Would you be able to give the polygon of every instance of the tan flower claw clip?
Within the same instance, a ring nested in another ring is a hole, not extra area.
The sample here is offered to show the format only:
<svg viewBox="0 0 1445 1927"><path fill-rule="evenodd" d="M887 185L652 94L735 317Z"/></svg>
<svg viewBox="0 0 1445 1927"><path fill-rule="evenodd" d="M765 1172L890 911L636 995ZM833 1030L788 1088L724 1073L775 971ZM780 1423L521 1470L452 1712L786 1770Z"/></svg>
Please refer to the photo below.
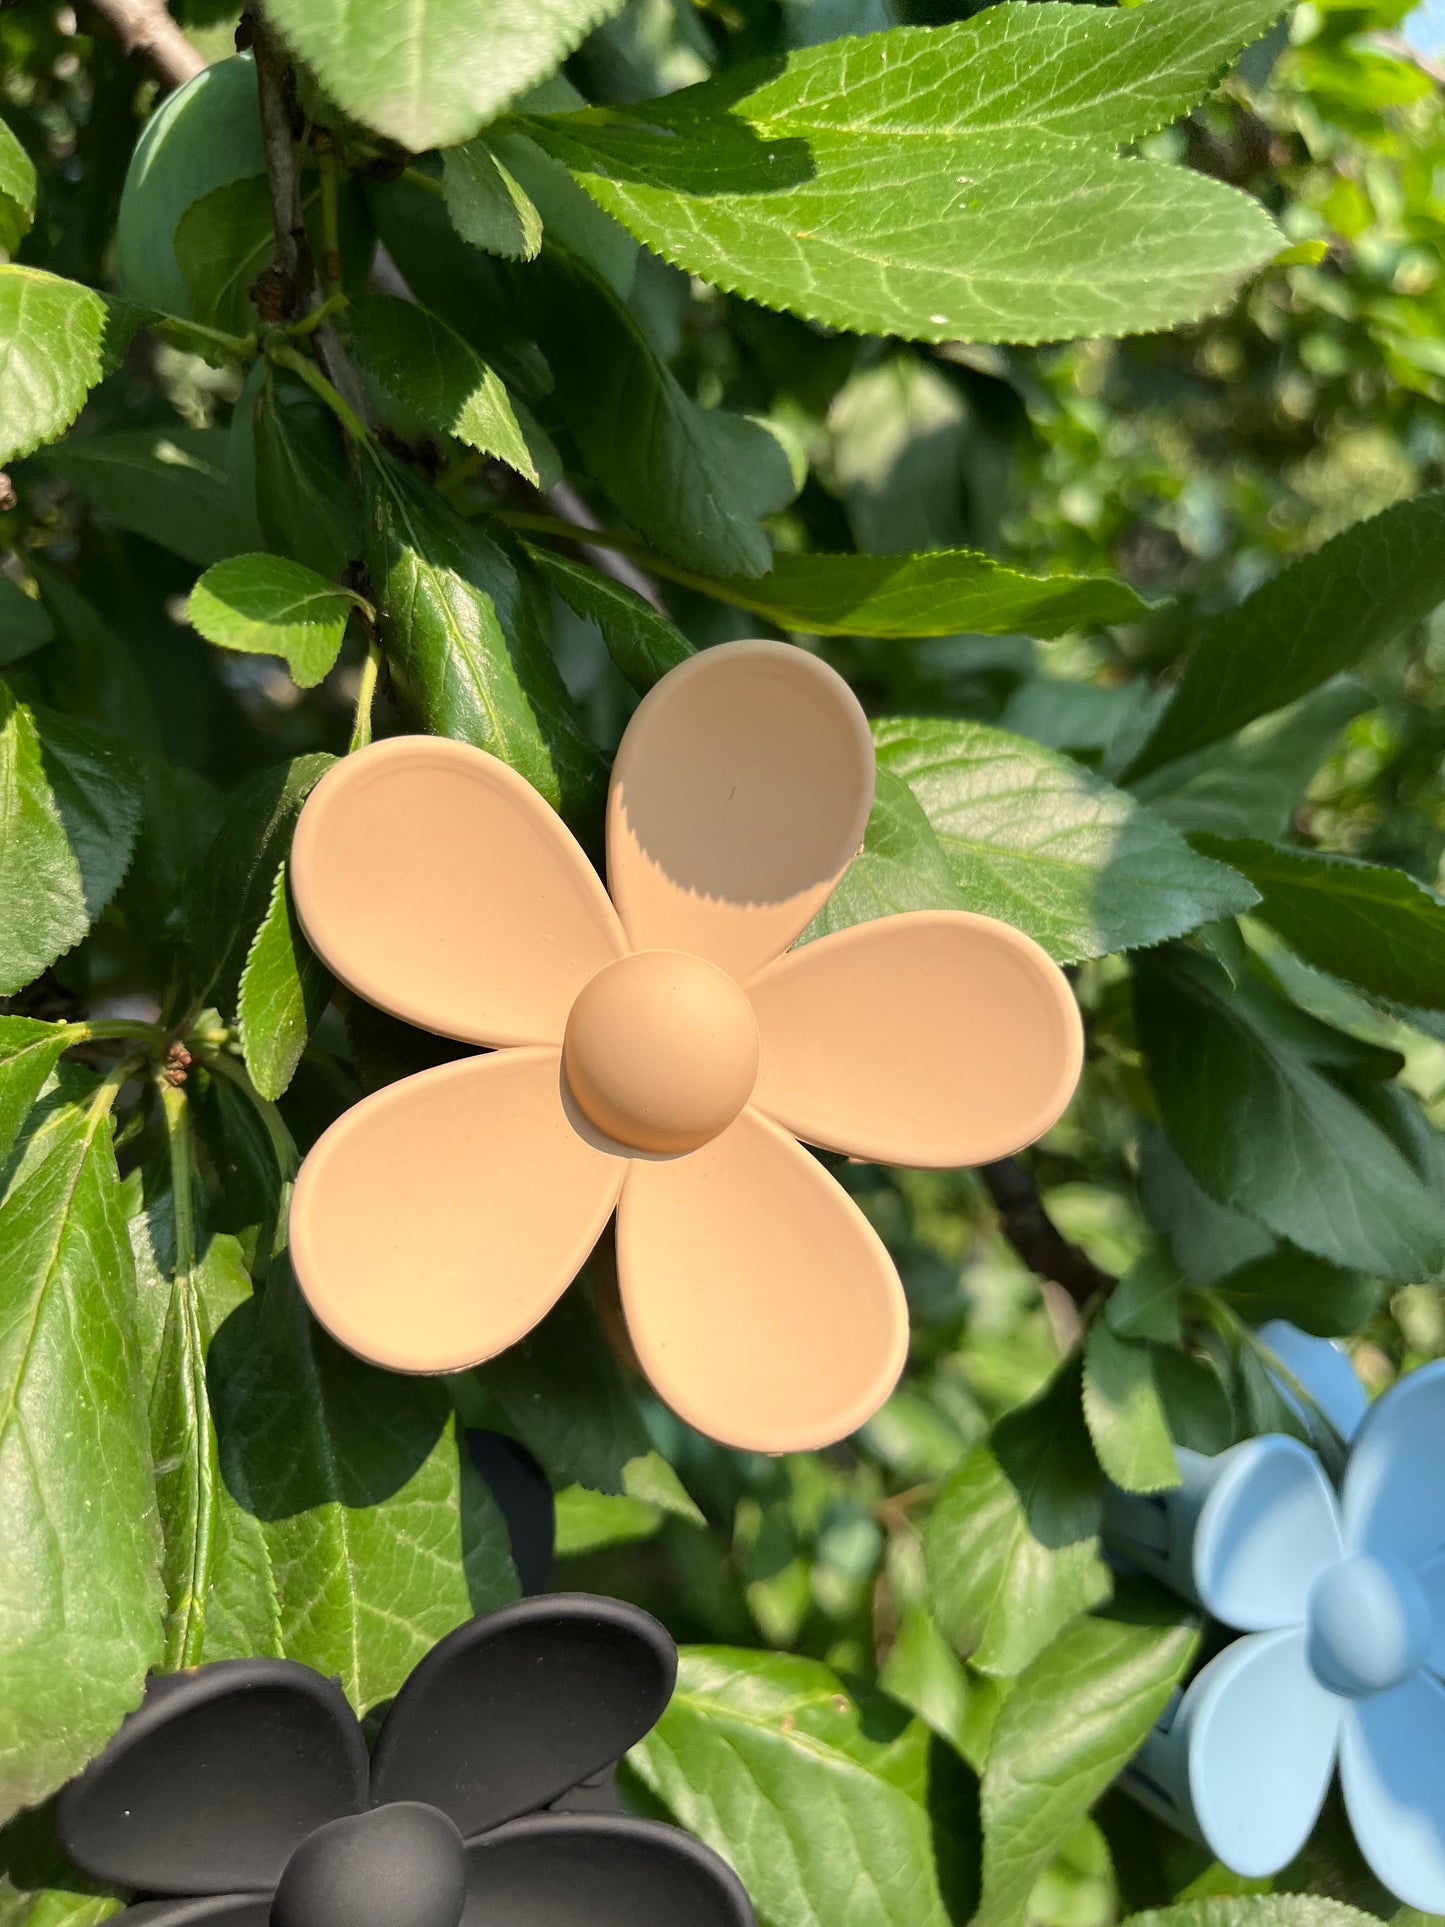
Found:
<svg viewBox="0 0 1445 1927"><path fill-rule="evenodd" d="M328 1130L304 1162L291 1211L295 1271L318 1319L351 1350L397 1371L446 1372L481 1362L522 1338L563 1294L615 1210L621 1304L637 1359L658 1392L684 1419L721 1442L768 1453L813 1448L846 1436L879 1408L899 1376L909 1340L905 1294L884 1246L855 1204L799 1142L914 1167L980 1164L1022 1148L1052 1126L1073 1093L1083 1053L1079 1015L1063 973L1031 939L994 919L943 910L883 917L789 950L859 850L872 803L875 759L864 715L845 682L796 646L755 640L708 649L670 673L640 704L616 756L607 813L609 896L568 830L521 776L483 751L445 740L404 736L348 756L322 779L301 814L291 862L296 905L311 945L354 992L411 1023L493 1051L428 1071L366 1097Z"/></svg>

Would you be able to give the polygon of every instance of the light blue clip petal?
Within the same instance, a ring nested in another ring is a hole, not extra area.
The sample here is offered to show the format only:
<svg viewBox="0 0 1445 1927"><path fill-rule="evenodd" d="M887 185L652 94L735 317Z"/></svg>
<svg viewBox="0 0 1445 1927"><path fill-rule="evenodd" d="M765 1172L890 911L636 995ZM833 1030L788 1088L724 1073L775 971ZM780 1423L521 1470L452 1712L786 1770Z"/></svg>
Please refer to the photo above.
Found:
<svg viewBox="0 0 1445 1927"><path fill-rule="evenodd" d="M1341 1779L1351 1826L1363 1854L1380 1881L1405 1904L1429 1913L1445 1913L1445 1688L1425 1673L1418 1673L1393 1690L1349 1703L1341 1739Z"/></svg>
<svg viewBox="0 0 1445 1927"><path fill-rule="evenodd" d="M1198 1838L1231 1869L1250 1878L1271 1875L1293 1859L1307 1840L1324 1800L1334 1766L1343 1703L1320 1687L1306 1663L1303 1631L1285 1630L1244 1637L1234 1642L1205 1667L1158 1726L1123 1778L1126 1789L1157 1814Z"/></svg>
<svg viewBox="0 0 1445 1927"><path fill-rule="evenodd" d="M1307 1334L1285 1320L1273 1320L1260 1327L1258 1337L1279 1360L1287 1372L1309 1396L1343 1440L1351 1440L1369 1408L1369 1399L1343 1346L1332 1340ZM1288 1406L1308 1425L1311 1415L1286 1378L1271 1373L1275 1385Z"/></svg>
<svg viewBox="0 0 1445 1927"><path fill-rule="evenodd" d="M1394 1558L1417 1574L1445 1551L1445 1361L1436 1361L1405 1375L1376 1401L1356 1434L1343 1482L1341 1506L1347 1540L1353 1549Z"/></svg>
<svg viewBox="0 0 1445 1927"><path fill-rule="evenodd" d="M1200 1515L1193 1548L1195 1594L1216 1618L1243 1631L1301 1625L1310 1589L1322 1571L1340 1558L1343 1548L1336 1498L1315 1454L1292 1437L1271 1435L1244 1442L1221 1457L1229 1460Z"/></svg>
<svg viewBox="0 0 1445 1927"><path fill-rule="evenodd" d="M1244 1442L1213 1458L1178 1448L1179 1487L1148 1497L1108 1492L1103 1530L1111 1550L1232 1627L1252 1631L1302 1624L1309 1589L1322 1570L1340 1557L1343 1549L1334 1494L1314 1454L1298 1441L1278 1434Z"/></svg>

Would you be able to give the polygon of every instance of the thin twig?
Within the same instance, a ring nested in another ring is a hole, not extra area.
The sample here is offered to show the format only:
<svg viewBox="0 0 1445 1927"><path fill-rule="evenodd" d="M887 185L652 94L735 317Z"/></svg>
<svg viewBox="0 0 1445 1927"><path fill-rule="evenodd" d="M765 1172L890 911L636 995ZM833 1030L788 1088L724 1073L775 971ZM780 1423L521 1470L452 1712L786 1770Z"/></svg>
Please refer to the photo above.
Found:
<svg viewBox="0 0 1445 1927"><path fill-rule="evenodd" d="M261 129L272 212L274 240L272 263L255 285L254 296L264 322L290 320L310 311L315 271L304 220L297 143L293 126L288 72L285 58L273 41L257 7L246 11L257 70Z"/></svg>
<svg viewBox="0 0 1445 1927"><path fill-rule="evenodd" d="M1115 1281L1095 1265L1082 1250L1067 1241L1048 1217L1032 1174L1019 1159L1009 1158L982 1167L980 1174L1000 1215L1005 1233L1031 1271L1041 1278L1055 1282L1077 1306L1083 1306L1092 1296L1110 1291Z"/></svg>
<svg viewBox="0 0 1445 1927"><path fill-rule="evenodd" d="M323 302L304 218L300 157L293 121L291 78L286 56L265 22L259 0L253 0L246 13L257 66L263 143L273 216L274 246L272 262L252 291L263 320L290 320L307 315ZM357 417L364 417L366 407L361 383L329 318L315 328L314 347L327 379Z"/></svg>
<svg viewBox="0 0 1445 1927"><path fill-rule="evenodd" d="M206 68L206 61L169 14L162 0L88 0L89 9L109 30L127 54L144 60L161 80L176 88Z"/></svg>

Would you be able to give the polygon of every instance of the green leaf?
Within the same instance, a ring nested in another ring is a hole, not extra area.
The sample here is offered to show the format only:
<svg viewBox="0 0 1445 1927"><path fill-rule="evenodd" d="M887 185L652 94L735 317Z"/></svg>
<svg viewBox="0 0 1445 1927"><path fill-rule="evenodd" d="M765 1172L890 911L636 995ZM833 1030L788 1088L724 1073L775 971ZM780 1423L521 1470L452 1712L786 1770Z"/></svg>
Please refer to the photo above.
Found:
<svg viewBox="0 0 1445 1927"><path fill-rule="evenodd" d="M917 555L779 554L765 576L696 583L707 592L763 615L785 628L819 635L838 634L908 638L961 633L1009 634L1020 631L1044 638L1141 619L1148 608L1130 587L1106 577L1025 574L969 550L941 550Z"/></svg>
<svg viewBox="0 0 1445 1927"><path fill-rule="evenodd" d="M305 940L290 894L285 861L277 869L269 905L258 928L240 978L237 1017L246 1066L261 1096L273 1101L281 1097L289 1085L315 1027L331 998L333 978Z"/></svg>
<svg viewBox="0 0 1445 1927"><path fill-rule="evenodd" d="M0 574L0 667L5 667L51 641L54 633L51 621L42 602L28 595L10 578Z"/></svg>
<svg viewBox="0 0 1445 1927"><path fill-rule="evenodd" d="M96 609L57 568L33 557L30 563L56 634L51 652L42 668L51 688L63 693L67 713L78 719L102 724L124 740L135 753L147 754L161 750L161 731L155 702L132 646L107 623Z"/></svg>
<svg viewBox="0 0 1445 1927"><path fill-rule="evenodd" d="M536 1459L556 1492L575 1484L603 1494L625 1493L629 1466L647 1453L650 1441L639 1410L636 1381L618 1364L579 1287L574 1287L525 1339L460 1382L493 1403L505 1429L517 1436ZM469 1422L488 1424L486 1409L468 1413Z"/></svg>
<svg viewBox="0 0 1445 1927"><path fill-rule="evenodd" d="M187 603L186 618L209 642L238 651L283 657L297 686L308 689L320 683L335 664L348 620L359 599L300 563L266 553L231 557L210 567L197 583Z"/></svg>
<svg viewBox="0 0 1445 1927"><path fill-rule="evenodd" d="M488 252L515 260L533 260L540 250L543 228L541 217L528 195L485 139L478 138L450 150L444 157L443 181L446 206L456 230L467 242Z"/></svg>
<svg viewBox="0 0 1445 1927"><path fill-rule="evenodd" d="M613 1495L575 1483L556 1494L556 1552L561 1558L609 1545L640 1542L654 1536L669 1517L680 1518L697 1527L705 1524L704 1516L686 1491L673 1468L655 1452L648 1452L628 1462L622 1469L622 1492Z"/></svg>
<svg viewBox="0 0 1445 1927"><path fill-rule="evenodd" d="M396 690L416 721L433 732L466 741L499 757L523 774L548 801L568 814L587 810L601 785L601 757L587 738L547 644L542 608L534 601L507 552L479 523L467 523L384 454L364 466L371 520L370 575L379 606L381 636Z"/></svg>
<svg viewBox="0 0 1445 1927"><path fill-rule="evenodd" d="M242 1508L261 1520L276 1585L284 1654L339 1679L359 1713L390 1696L434 1643L474 1613L489 1610L517 1596L504 1521L458 1440L446 1391L435 1383L376 1371L338 1347L316 1327L289 1278L272 1274L264 1293L235 1310L211 1341L212 1382L223 1477Z"/></svg>
<svg viewBox="0 0 1445 1927"><path fill-rule="evenodd" d="M315 570L329 581L336 581L349 561L361 556L364 540L358 491L335 417L305 389L281 378L267 362L236 408L231 429L232 484L245 510L255 518L265 547Z"/></svg>
<svg viewBox="0 0 1445 1927"><path fill-rule="evenodd" d="M1141 1592L1071 1626L1023 1674L1002 1709L994 1729L980 1795L985 1838L983 1896L974 1927L1013 1927L1025 1919L1032 1888L1077 1824L1143 1742L1190 1665L1198 1644L1197 1628L1174 1601Z"/></svg>
<svg viewBox="0 0 1445 1927"><path fill-rule="evenodd" d="M1426 1278L1445 1263L1445 1207L1433 1196L1413 1164L1377 1121L1335 1079L1348 1070L1336 1046L1350 1043L1288 1005L1250 976L1236 983L1210 958L1176 948L1136 960L1134 1001L1138 1033L1165 1129L1180 1157L1207 1194L1264 1224L1279 1236L1338 1265L1405 1279Z"/></svg>
<svg viewBox="0 0 1445 1927"><path fill-rule="evenodd" d="M1183 1333L1179 1297L1185 1281L1167 1250L1159 1247L1146 1252L1117 1283L1104 1302L1104 1318L1111 1330L1121 1338L1154 1340L1167 1344L1178 1343Z"/></svg>
<svg viewBox="0 0 1445 1927"><path fill-rule="evenodd" d="M382 388L433 428L509 465L537 487L540 472L505 384L465 340L427 310L394 296L372 294L354 312L355 340L360 359Z"/></svg>
<svg viewBox="0 0 1445 1927"><path fill-rule="evenodd" d="M1445 597L1445 490L1404 501L1348 529L1284 569L1207 627L1191 654L1173 698L1126 774L1135 778L1230 734L1245 724L1306 694L1422 619Z"/></svg>
<svg viewBox="0 0 1445 1927"><path fill-rule="evenodd" d="M0 264L0 386L6 397L4 420L0 430L0 463L28 454L62 434L77 417L90 391L101 378L109 312L102 297L92 290L40 270L13 264Z"/></svg>
<svg viewBox="0 0 1445 1927"><path fill-rule="evenodd" d="M7 909L0 921L0 996L19 990L83 938L118 889L134 847L143 803L139 771L120 742L87 725L20 702L0 683L0 897Z"/></svg>
<svg viewBox="0 0 1445 1927"><path fill-rule="evenodd" d="M930 1592L938 1624L953 1644L982 1673L1020 1674L1068 1621L1108 1596L1110 1579L1097 1551L1103 1485L1082 1415L1078 1362L1069 1362L1036 1399L1003 1417L943 1484L924 1533Z"/></svg>
<svg viewBox="0 0 1445 1927"><path fill-rule="evenodd" d="M861 922L903 911L968 908L964 896L952 876L945 853L923 809L908 784L888 768L878 768L874 800L862 849L799 941L806 941Z"/></svg>
<svg viewBox="0 0 1445 1927"><path fill-rule="evenodd" d="M1421 1008L1445 1009L1445 898L1401 870L1320 852L1281 848L1258 840L1203 838L1204 848L1244 873L1262 894L1253 914L1274 928L1303 959L1377 997Z"/></svg>
<svg viewBox="0 0 1445 1927"><path fill-rule="evenodd" d="M880 767L908 781L941 844L952 875L968 910L1001 918L1024 930L1062 963L1148 945L1250 907L1256 894L1238 874L1195 853L1174 830L1142 805L1069 759L1021 737L980 724L945 719L886 719L873 726Z"/></svg>
<svg viewBox="0 0 1445 1927"><path fill-rule="evenodd" d="M12 129L4 121L0 121L0 247L12 255L33 223L36 206L37 180L34 164Z"/></svg>
<svg viewBox="0 0 1445 1927"><path fill-rule="evenodd" d="M163 1575L167 1597L165 1669L173 1671L216 1660L283 1653L279 1612L265 1541L259 1521L237 1503L221 1476L217 1438L207 1395L206 1367L214 1330L229 1312L250 1298L250 1284L235 1239L216 1237L193 1266L174 1273L149 1402L152 1453L156 1469L156 1493L164 1540Z"/></svg>
<svg viewBox="0 0 1445 1927"><path fill-rule="evenodd" d="M1371 1318L1382 1294L1379 1281L1359 1271L1346 1269L1286 1244L1225 1274L1211 1288L1252 1326L1281 1318L1317 1336L1341 1336L1355 1333Z"/></svg>
<svg viewBox="0 0 1445 1927"><path fill-rule="evenodd" d="M812 1659L722 1648L694 1648L683 1651L676 1693L656 1727L629 1756L629 1766L676 1819L728 1859L744 1882L761 1918L776 1927L831 1927L860 1915L858 1898L865 1896L869 1927L946 1927L969 1910L953 1910L939 1870L935 1821L966 1854L972 1846L959 1820L972 1784L966 1768L916 1720L873 1695L862 1701L832 1672Z"/></svg>
<svg viewBox="0 0 1445 1927"><path fill-rule="evenodd" d="M634 689L643 695L667 672L696 652L686 636L665 616L651 606L637 592L604 573L546 549L528 546L527 553L554 591L578 615L597 624L614 664Z"/></svg>
<svg viewBox="0 0 1445 1927"><path fill-rule="evenodd" d="M1336 677L1289 706L1246 725L1237 735L1175 760L1130 785L1131 790L1183 833L1206 832L1217 836L1278 838L1286 833L1310 782L1350 719L1374 706L1375 698L1351 676Z"/></svg>
<svg viewBox="0 0 1445 1927"><path fill-rule="evenodd" d="M207 866L207 890L200 908L195 946L202 966L201 987L227 1014L235 1008L240 982L258 931L272 906L278 870L288 853L296 819L308 794L335 759L329 755L316 753L263 769L239 786L228 801L225 817Z"/></svg>
<svg viewBox="0 0 1445 1927"><path fill-rule="evenodd" d="M1220 307L1237 279L1278 252L1279 233L1257 203L1181 169L1115 155L1113 147L1173 118L1212 84L1241 45L1265 30L1280 6L1239 0L1213 20L1201 0L1166 0L1153 17L1094 21L1056 9L988 8L981 18L946 29L906 28L793 52L783 62L727 74L657 102L525 121L529 132L570 167L596 200L657 254L721 287L839 328L933 340L1024 341L1149 330Z"/></svg>
<svg viewBox="0 0 1445 1927"><path fill-rule="evenodd" d="M773 552L759 521L754 497L761 484L782 503L792 491L785 454L767 431L721 410L703 411L688 397L656 352L635 317L592 266L548 244L536 262L513 276L556 379L556 402L589 470L629 523L682 566L709 575L758 575L769 567Z"/></svg>
<svg viewBox="0 0 1445 1927"><path fill-rule="evenodd" d="M45 464L122 527L148 539L203 568L254 543L254 537L237 518L229 471L227 437L222 430L173 424L163 428L118 429L85 436L46 452Z"/></svg>
<svg viewBox="0 0 1445 1927"><path fill-rule="evenodd" d="M38 1120L11 1172L0 1208L0 1274L5 1278L5 1317L0 1323L0 1533L7 1551L0 1565L0 1817L42 1800L85 1764L139 1700L146 1673L161 1658L160 1546L132 1301L133 1273L111 1140L110 1107L116 1088L76 1078Z"/></svg>
<svg viewBox="0 0 1445 1927"><path fill-rule="evenodd" d="M65 1049L85 1039L89 1032L84 1024L46 1022L21 1016L0 1016L0 1165L7 1158L26 1119Z"/></svg>
<svg viewBox="0 0 1445 1927"><path fill-rule="evenodd" d="M1154 1380L1150 1345L1118 1334L1105 1317L1092 1325L1085 1344L1083 1403L1087 1425L1101 1466L1112 1481L1127 1491L1154 1492L1178 1485L1180 1480L1165 1413Z"/></svg>
<svg viewBox="0 0 1445 1927"><path fill-rule="evenodd" d="M1372 1927L1378 1916L1314 1894L1245 1894L1213 1896L1129 1915L1122 1927ZM1394 1917L1406 1921L1411 1916L1407 1911Z"/></svg>
<svg viewBox="0 0 1445 1927"><path fill-rule="evenodd" d="M507 105L558 67L594 26L620 9L619 0L408 0L271 0L270 18L303 61L314 70L329 96L351 115L413 152L465 142Z"/></svg>
<svg viewBox="0 0 1445 1927"><path fill-rule="evenodd" d="M603 1494L577 1484L557 1492L555 1551L563 1559L607 1547L645 1541L656 1535L663 1522L663 1515L656 1507L624 1495Z"/></svg>
<svg viewBox="0 0 1445 1927"><path fill-rule="evenodd" d="M1207 1284L1257 1257L1267 1254L1275 1246L1271 1234L1255 1220L1238 1214L1209 1196L1200 1186L1156 1124L1146 1122L1139 1142L1139 1169L1141 1200L1150 1222L1168 1238L1172 1254L1191 1283Z"/></svg>
<svg viewBox="0 0 1445 1927"><path fill-rule="evenodd" d="M255 328L257 317L250 291L269 262L275 239L267 179L262 174L236 180L211 191L189 205L176 224L173 239L174 254L189 291L188 311L197 321L242 337Z"/></svg>

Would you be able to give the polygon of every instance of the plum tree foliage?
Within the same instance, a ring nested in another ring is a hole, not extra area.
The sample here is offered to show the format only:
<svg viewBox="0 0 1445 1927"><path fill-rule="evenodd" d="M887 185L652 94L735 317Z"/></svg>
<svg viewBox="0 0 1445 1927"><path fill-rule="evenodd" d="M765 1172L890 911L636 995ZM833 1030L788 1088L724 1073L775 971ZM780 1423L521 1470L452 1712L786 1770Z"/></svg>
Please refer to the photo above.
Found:
<svg viewBox="0 0 1445 1927"><path fill-rule="evenodd" d="M87 1927L118 1908L57 1857L46 1803L113 1733L151 1671L274 1653L332 1672L367 1714L451 1626L517 1593L504 1523L462 1440L479 1423L521 1439L557 1494L560 1578L646 1603L686 1642L678 1699L626 1768L629 1797L665 1810L734 1862L768 1927L1097 1927L1124 1915L1241 1927L1334 1927L1389 1908L1332 1819L1265 1898L1108 1791L1199 1649L1184 1609L1111 1576L1098 1540L1103 1485L1167 1489L1175 1452L1305 1423L1280 1401L1258 1326L1276 1315L1350 1342L1372 1383L1445 1344L1433 1283L1445 1269L1445 902L1434 887L1445 844L1445 396L1439 76L1400 39L1403 0L999 0L294 0L23 3L0 13L0 1816L2 1927ZM897 1256L913 1305L910 1367L884 1412L836 1452L764 1462L714 1448L664 1412L607 1347L588 1276L522 1346L452 1381L388 1378L338 1349L310 1323L286 1266L286 1200L300 1154L344 1107L444 1048L349 998L307 948L287 895L287 845L303 799L333 758L399 728L446 734L503 756L595 847L608 760L637 696L697 647L752 632L789 636L838 665L874 716L881 780L866 844L820 924L958 904L1012 920L1071 969L1089 1029L1085 1082L1068 1116L1032 1154L979 1172L840 1171Z"/></svg>

